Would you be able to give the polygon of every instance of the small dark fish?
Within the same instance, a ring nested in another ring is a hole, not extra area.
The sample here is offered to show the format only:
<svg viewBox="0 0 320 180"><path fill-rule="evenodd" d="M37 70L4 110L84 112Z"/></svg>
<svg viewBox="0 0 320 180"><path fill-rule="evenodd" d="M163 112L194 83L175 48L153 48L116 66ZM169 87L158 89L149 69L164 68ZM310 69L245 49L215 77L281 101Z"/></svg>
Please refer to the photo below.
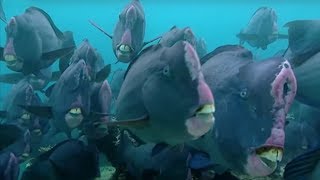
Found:
<svg viewBox="0 0 320 180"><path fill-rule="evenodd" d="M164 142L173 145L179 144L194 139L198 138L209 131L212 127L214 123L214 103L212 93L204 80L200 67L199 59L193 47L188 43L184 41L180 41L171 47L164 47L160 44L155 45L145 49L135 61L129 67L116 102L116 115L117 121L110 122L110 124L123 126L127 128L144 141L158 143Z"/></svg>
<svg viewBox="0 0 320 180"><path fill-rule="evenodd" d="M74 179L83 180L92 180L100 175L99 166L99 160L98 153L97 149L93 146L87 146L82 142L78 140L69 140L61 142L48 151L42 154L34 160L32 161L30 166L26 168L22 175L22 180L46 179L55 180L68 180L76 180Z"/></svg>
<svg viewBox="0 0 320 180"><path fill-rule="evenodd" d="M283 177L284 177L285 180L316 180L320 178L320 167L319 163L320 157L320 148L318 147L300 155L292 160L291 162L286 165Z"/></svg>
<svg viewBox="0 0 320 180"><path fill-rule="evenodd" d="M17 72L21 72L25 74L38 73L40 69L46 68L53 64L55 60L71 53L75 47L74 43L67 45L66 42L70 42L73 37L66 36L57 28L48 14L41 9L34 7L29 7L23 14L12 17L6 27L7 40L3 52L4 61L9 69ZM28 42L28 46L24 46L26 42Z"/></svg>
<svg viewBox="0 0 320 180"><path fill-rule="evenodd" d="M280 38L287 38L287 36L278 34L277 17L275 10L271 8L267 7L262 7L257 10L256 11L251 18L246 28L242 29L241 31L237 36L240 40L240 44L243 45L246 41L250 46L260 48L264 50L267 49L267 46L275 41Z"/></svg>
<svg viewBox="0 0 320 180"><path fill-rule="evenodd" d="M282 159L282 155L284 144L284 138L285 134L284 129L286 115L294 99L296 91L296 82L295 77L288 61L282 58L273 58L260 61L253 61L244 48L234 47L230 45L217 48L216 52L220 51L205 62L202 67L202 71L205 79L215 96L217 110L215 114L216 120L214 129L203 137L190 143L198 149L203 151L209 154L212 161L224 167L240 174L244 174L252 176L266 176L272 173L277 166L277 162Z"/></svg>
<svg viewBox="0 0 320 180"><path fill-rule="evenodd" d="M320 41L320 20L295 20L297 21L292 21L287 23L284 27L288 27L289 43L289 47L287 48L291 51L291 55L288 57L290 61L293 65L294 67L299 65L303 63L309 59L317 53L320 52L320 47L318 42Z"/></svg>
<svg viewBox="0 0 320 180"><path fill-rule="evenodd" d="M93 26L97 28L105 34L112 39L112 45L114 53L117 58L120 62L127 63L132 61L136 57L143 47L152 42L160 38L159 37L144 43L145 29L145 16L143 8L139 0L132 0L122 11L119 15L119 19L114 30L113 35L110 35L97 25L91 21L90 22Z"/></svg>

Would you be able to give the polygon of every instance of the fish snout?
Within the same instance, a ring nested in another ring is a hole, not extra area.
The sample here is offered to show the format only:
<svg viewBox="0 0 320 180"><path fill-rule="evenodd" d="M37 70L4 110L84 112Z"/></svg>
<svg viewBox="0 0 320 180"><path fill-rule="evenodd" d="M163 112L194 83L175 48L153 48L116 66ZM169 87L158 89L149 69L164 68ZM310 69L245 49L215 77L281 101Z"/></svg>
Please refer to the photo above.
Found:
<svg viewBox="0 0 320 180"><path fill-rule="evenodd" d="M3 56L3 57L5 61L8 66L14 66L14 63L15 65L18 59L16 55L15 49L14 46L13 38L11 36L10 39L9 37L6 45L4 49Z"/></svg>
<svg viewBox="0 0 320 180"><path fill-rule="evenodd" d="M134 53L134 48L132 46L132 38L131 31L128 29L127 29L122 36L121 41L117 46L116 49L116 53L118 60L126 63L130 61L132 57L131 58L133 51Z"/></svg>
<svg viewBox="0 0 320 180"><path fill-rule="evenodd" d="M283 154L283 149L282 147L272 146L261 146L261 147L254 149L254 151L250 154L249 155L247 159L247 164L245 165L245 169L247 174L254 177L258 177L267 176L271 174L275 171L277 167L279 162L282 160Z"/></svg>
<svg viewBox="0 0 320 180"><path fill-rule="evenodd" d="M126 27L130 29L133 29L135 24L137 20L137 11L135 7L136 6L131 5L127 8L126 15Z"/></svg>
<svg viewBox="0 0 320 180"><path fill-rule="evenodd" d="M188 133L194 137L196 139L200 137L210 131L213 127L215 120L214 115L213 115L215 111L215 106L213 96L211 91L207 84L202 80L201 80L197 88L199 96L199 104L198 108L194 113L192 117L188 119L187 120L185 124L187 128Z"/></svg>
<svg viewBox="0 0 320 180"><path fill-rule="evenodd" d="M82 111L80 107L74 107L76 108L71 108L65 116L65 119L66 123L70 129L73 129L79 126L82 122L84 118L84 117L82 113Z"/></svg>

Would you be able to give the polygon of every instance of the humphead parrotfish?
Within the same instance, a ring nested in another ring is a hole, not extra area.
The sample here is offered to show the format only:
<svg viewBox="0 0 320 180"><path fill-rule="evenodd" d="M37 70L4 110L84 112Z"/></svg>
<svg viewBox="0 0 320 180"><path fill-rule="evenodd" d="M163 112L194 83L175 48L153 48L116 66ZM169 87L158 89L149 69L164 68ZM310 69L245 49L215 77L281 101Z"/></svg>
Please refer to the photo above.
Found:
<svg viewBox="0 0 320 180"><path fill-rule="evenodd" d="M58 131L66 132L68 136L70 136L71 130L80 126L83 121L85 116L89 115L90 111L90 89L91 87L90 78L86 64L83 59L79 61L72 63L62 74L59 80L53 86L49 95L49 100L47 106L21 106L29 112L39 116L49 118L53 118L51 121L53 126L50 128L54 128Z"/></svg>
<svg viewBox="0 0 320 180"><path fill-rule="evenodd" d="M92 47L88 39L84 39L83 41L75 51L73 55L70 60L71 62L78 61L82 59L86 62L86 66L87 66L90 77L91 80L94 81L98 82L102 82L107 78L110 73L111 69L111 65L110 64L106 65L104 65L104 61L102 58L101 54L98 53L97 50Z"/></svg>
<svg viewBox="0 0 320 180"><path fill-rule="evenodd" d="M260 48L264 50L267 49L267 46L275 41L280 38L289 38L285 35L282 35L278 34L277 14L273 8L266 7L262 7L258 9L257 9L253 15L252 16L247 26L243 29L241 31L237 36L240 40L240 44L242 45L246 42L251 46L253 47Z"/></svg>
<svg viewBox="0 0 320 180"><path fill-rule="evenodd" d="M274 58L258 61L252 61L252 53L240 46L232 45L228 45L217 48L216 53L209 53L205 58L202 70L205 79L215 96L216 108L216 121L213 131L190 143L194 147L209 154L212 161L223 166L238 175L261 176L266 176L272 173L276 169L278 161L281 161L282 157L285 140L285 133L284 128L286 115L295 97L297 85L294 74L288 61L282 58Z"/></svg>
<svg viewBox="0 0 320 180"><path fill-rule="evenodd" d="M94 23L95 22L90 21L90 23L112 39L112 43L113 51L119 62L127 63L130 62L137 56L144 46L160 38L159 37L144 43L145 29L146 24L145 20L145 16L143 8L139 0L132 0L121 12L119 15L119 19L115 27L112 35L108 34L104 30Z"/></svg>
<svg viewBox="0 0 320 180"><path fill-rule="evenodd" d="M38 106L42 105L42 102L39 96L35 93L33 88L26 80L22 80L17 84L13 86L11 90L7 96L7 99L4 104L5 109L0 113L5 120L6 123L14 124L30 131L34 135L39 136L46 132L48 128L48 119L38 117L24 110L20 105L31 106L29 105Z"/></svg>
<svg viewBox="0 0 320 180"><path fill-rule="evenodd" d="M317 108L320 108L320 96L317 90L320 88L320 84L318 80L319 76L318 72L320 63L320 47L318 43L320 34L320 20L298 20L287 23L285 26L289 28L288 30L289 38L289 45L284 57L288 59L293 66L295 75L297 79L298 87L296 99L303 103L310 105Z"/></svg>
<svg viewBox="0 0 320 180"><path fill-rule="evenodd" d="M46 68L53 64L55 60L71 53L76 45L68 43L73 41L72 33L62 33L56 26L48 14L44 10L34 7L29 7L23 14L12 17L8 23L5 29L7 36L6 44L5 47L0 49L0 54L3 54L4 60L8 68L14 71L25 73L23 74L39 73L40 69ZM25 45L27 42L28 46Z"/></svg>
<svg viewBox="0 0 320 180"><path fill-rule="evenodd" d="M214 102L212 93L204 80L200 67L199 59L195 50L189 42L181 41L170 47L164 47L160 44L155 45L145 49L136 60L131 63L128 69L116 103L116 111L115 115L117 120L109 124L117 124L129 129L134 134L146 142L160 143L162 142L173 145L196 139L208 132L212 127L214 123Z"/></svg>

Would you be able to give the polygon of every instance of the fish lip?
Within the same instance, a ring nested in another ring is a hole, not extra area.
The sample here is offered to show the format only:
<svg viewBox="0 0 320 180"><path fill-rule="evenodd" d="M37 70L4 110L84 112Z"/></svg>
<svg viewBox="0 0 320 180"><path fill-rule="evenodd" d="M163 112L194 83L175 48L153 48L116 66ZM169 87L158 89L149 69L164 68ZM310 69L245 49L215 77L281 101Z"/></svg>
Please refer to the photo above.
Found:
<svg viewBox="0 0 320 180"><path fill-rule="evenodd" d="M65 117L64 118L66 123L69 128L73 129L77 127L81 124L84 119L83 108L81 106L75 105L69 109L65 115Z"/></svg>
<svg viewBox="0 0 320 180"><path fill-rule="evenodd" d="M194 112L192 116L191 116L185 121L185 125L187 128L187 132L196 139L197 139L205 134L211 130L214 124L215 120L213 113L215 112L215 107L213 103L209 103L209 104L200 105L198 109Z"/></svg>
<svg viewBox="0 0 320 180"><path fill-rule="evenodd" d="M18 60L17 56L14 54L4 54L4 56L3 56L7 66L15 66L17 64Z"/></svg>
<svg viewBox="0 0 320 180"><path fill-rule="evenodd" d="M127 44L118 44L116 50L117 48L117 52L118 52L123 56L130 56L134 50L131 45ZM128 47L129 49L129 51L125 51L121 50L121 47L125 48L123 47Z"/></svg>
<svg viewBox="0 0 320 180"><path fill-rule="evenodd" d="M282 103L280 102L283 101L285 113L288 113L290 107L296 94L297 90L297 82L290 64L287 60L283 61L279 67L280 68L281 68L279 72L276 77L272 83L272 89L271 94L275 100L276 101L273 107L276 109L278 105ZM280 93L279 88L282 87L282 91ZM286 90L286 92L284 88L288 88Z"/></svg>
<svg viewBox="0 0 320 180"><path fill-rule="evenodd" d="M254 152L260 160L263 165L271 169L275 170L279 162L282 160L283 156L283 148L282 146L272 145L264 145L257 148L255 148ZM266 157L265 154L269 152L270 153L272 153L272 151L277 153L273 160L269 158L271 157Z"/></svg>
<svg viewBox="0 0 320 180"><path fill-rule="evenodd" d="M247 174L254 177L258 177L267 176L271 174L275 171L278 166L283 153L283 147L275 145L264 145L253 149L249 154L247 159L247 163L244 167Z"/></svg>

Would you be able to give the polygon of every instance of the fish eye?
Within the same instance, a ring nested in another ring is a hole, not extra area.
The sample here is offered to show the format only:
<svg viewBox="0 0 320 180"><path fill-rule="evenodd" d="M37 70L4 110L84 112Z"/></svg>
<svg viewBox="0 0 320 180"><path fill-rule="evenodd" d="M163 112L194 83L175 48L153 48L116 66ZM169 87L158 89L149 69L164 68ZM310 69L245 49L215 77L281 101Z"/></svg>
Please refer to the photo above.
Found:
<svg viewBox="0 0 320 180"><path fill-rule="evenodd" d="M241 90L240 94L239 92L240 97L244 99L248 97L247 89L242 89L244 90Z"/></svg>
<svg viewBox="0 0 320 180"><path fill-rule="evenodd" d="M163 74L166 76L170 76L170 69L168 65L164 67L163 70Z"/></svg>

